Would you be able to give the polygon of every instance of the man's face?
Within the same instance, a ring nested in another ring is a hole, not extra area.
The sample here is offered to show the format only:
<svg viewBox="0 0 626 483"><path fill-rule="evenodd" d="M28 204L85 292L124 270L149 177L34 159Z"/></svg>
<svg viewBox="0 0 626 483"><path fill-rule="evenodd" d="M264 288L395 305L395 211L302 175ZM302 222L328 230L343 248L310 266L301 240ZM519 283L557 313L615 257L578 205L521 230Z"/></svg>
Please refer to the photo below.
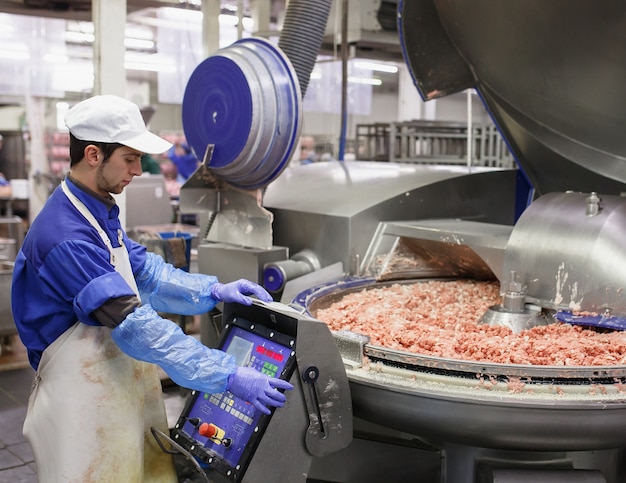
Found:
<svg viewBox="0 0 626 483"><path fill-rule="evenodd" d="M127 185L131 182L134 177L142 175L141 162L142 153L131 148L124 146L115 150L108 160L102 161L98 167L96 180L97 190L100 194L105 195L110 193L115 194L120 194ZM104 158L102 153L98 154Z"/></svg>

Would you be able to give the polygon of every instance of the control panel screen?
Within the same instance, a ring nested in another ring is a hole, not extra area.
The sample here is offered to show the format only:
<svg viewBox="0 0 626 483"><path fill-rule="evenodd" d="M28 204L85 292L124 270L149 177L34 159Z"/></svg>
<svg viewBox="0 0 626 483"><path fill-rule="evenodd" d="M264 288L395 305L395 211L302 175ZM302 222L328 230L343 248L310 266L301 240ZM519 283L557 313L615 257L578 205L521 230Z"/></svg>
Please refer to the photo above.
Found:
<svg viewBox="0 0 626 483"><path fill-rule="evenodd" d="M213 394L198 392L190 399L173 432L177 442L188 450L200 461L236 481L236 476L244 470L260 438L271 417L260 412L251 404L227 392ZM229 326L224 334L220 348L235 358L239 366L251 367L269 376L289 380L295 364L295 339L251 323L245 320L238 319Z"/></svg>

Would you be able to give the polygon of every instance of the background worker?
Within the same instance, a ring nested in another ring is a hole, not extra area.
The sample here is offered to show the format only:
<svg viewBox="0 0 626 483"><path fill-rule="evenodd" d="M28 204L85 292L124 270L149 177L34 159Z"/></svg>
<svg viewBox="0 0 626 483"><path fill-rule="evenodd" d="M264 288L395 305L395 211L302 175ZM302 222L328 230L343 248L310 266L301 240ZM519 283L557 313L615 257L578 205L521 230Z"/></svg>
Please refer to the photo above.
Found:
<svg viewBox="0 0 626 483"><path fill-rule="evenodd" d="M0 197L5 198L11 198L11 187L10 183L2 172L0 172ZM2 149L4 140L3 136L0 133L0 150Z"/></svg>
<svg viewBox="0 0 626 483"><path fill-rule="evenodd" d="M315 148L315 141L314 137L310 136L302 136L300 142L300 164L309 164L314 163L318 161L318 157Z"/></svg>
<svg viewBox="0 0 626 483"><path fill-rule="evenodd" d="M36 374L23 431L33 450L40 482L100 481L176 483L177 479L171 457L160 450L150 432L151 426L167 433L167 420L156 363L180 386L207 392L228 391L254 405L259 411L270 413L268 406L282 406L286 396L277 390L293 388L289 383L262 374L251 368L237 367L233 356L208 348L192 337L185 335L177 324L160 317L156 311L194 316L210 310L220 301L252 304L251 295L270 302L271 298L263 288L245 279L223 285L213 276L186 273L129 239L118 221L119 209L111 194L119 194L141 172L141 154L165 152L171 144L148 131L135 104L115 96L96 96L79 103L67 112L65 120L70 133L70 173L49 199L29 229L15 262L12 290L12 306L15 323Z"/></svg>
<svg viewBox="0 0 626 483"><path fill-rule="evenodd" d="M177 140L167 153L167 157L173 162L177 169L178 176L177 181L182 184L195 172L199 165L199 163L196 157L191 150L188 144L183 140Z"/></svg>
<svg viewBox="0 0 626 483"><path fill-rule="evenodd" d="M156 159L146 152L141 158L141 164L142 172L152 174L162 174L160 164Z"/></svg>

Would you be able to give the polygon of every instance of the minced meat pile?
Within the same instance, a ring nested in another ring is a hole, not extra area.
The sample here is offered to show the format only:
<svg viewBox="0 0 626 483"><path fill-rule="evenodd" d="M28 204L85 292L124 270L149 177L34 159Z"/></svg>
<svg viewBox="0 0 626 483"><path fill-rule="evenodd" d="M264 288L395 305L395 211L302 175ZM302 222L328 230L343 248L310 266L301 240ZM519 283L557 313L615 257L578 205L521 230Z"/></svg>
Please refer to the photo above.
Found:
<svg viewBox="0 0 626 483"><path fill-rule="evenodd" d="M558 322L514 334L508 327L478 325L480 318L489 307L500 303L499 284L472 280L440 281L429 280L410 284L395 284L348 294L328 308L318 310L315 316L329 325L332 331L346 330L369 336L371 344L397 350L444 358L498 363L561 366L583 366L620 365L626 363L626 335L623 331L599 332L592 329Z"/></svg>

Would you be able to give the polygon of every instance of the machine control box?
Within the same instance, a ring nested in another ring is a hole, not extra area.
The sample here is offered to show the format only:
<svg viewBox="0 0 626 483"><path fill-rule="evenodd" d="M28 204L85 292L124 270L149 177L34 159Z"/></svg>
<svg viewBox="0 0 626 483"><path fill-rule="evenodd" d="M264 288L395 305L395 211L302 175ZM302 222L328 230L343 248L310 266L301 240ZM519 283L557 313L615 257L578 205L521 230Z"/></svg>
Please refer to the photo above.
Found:
<svg viewBox="0 0 626 483"><path fill-rule="evenodd" d="M213 394L193 391L171 434L174 441L192 455L209 472L217 472L228 480L236 482L240 481L273 414L266 415L257 410L253 405L235 396L228 391ZM295 335L280 332L261 323L238 316L233 316L225 325L218 348L234 356L239 366L251 367L271 377L289 380L296 366L295 347L296 342Z"/></svg>

